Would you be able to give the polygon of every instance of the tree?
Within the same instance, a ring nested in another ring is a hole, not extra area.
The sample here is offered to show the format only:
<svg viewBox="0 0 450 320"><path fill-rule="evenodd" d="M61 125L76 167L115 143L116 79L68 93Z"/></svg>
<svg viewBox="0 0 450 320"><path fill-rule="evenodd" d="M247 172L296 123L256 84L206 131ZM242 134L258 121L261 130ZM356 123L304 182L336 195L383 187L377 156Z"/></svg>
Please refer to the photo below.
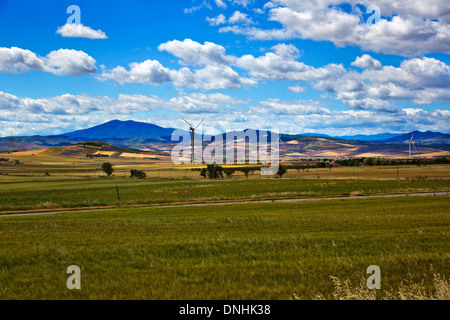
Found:
<svg viewBox="0 0 450 320"><path fill-rule="evenodd" d="M244 173L247 178L248 178L250 170L249 168L241 168L240 171Z"/></svg>
<svg viewBox="0 0 450 320"><path fill-rule="evenodd" d="M359 166L359 162L360 164L359 160L355 159L350 159L347 161L347 165L350 166Z"/></svg>
<svg viewBox="0 0 450 320"><path fill-rule="evenodd" d="M318 162L316 165L317 168L325 168L326 167L326 163L324 162Z"/></svg>
<svg viewBox="0 0 450 320"><path fill-rule="evenodd" d="M224 172L228 178L231 178L233 173L235 172L235 169L231 168L224 168Z"/></svg>
<svg viewBox="0 0 450 320"><path fill-rule="evenodd" d="M109 177L114 171L112 164L108 162L107 162L103 163L103 164L101 168Z"/></svg>
<svg viewBox="0 0 450 320"><path fill-rule="evenodd" d="M365 165L372 166L374 165L374 159L372 158L366 158L364 161Z"/></svg>
<svg viewBox="0 0 450 320"><path fill-rule="evenodd" d="M287 172L285 168L285 167L280 164L279 167L277 174L280 178Z"/></svg>
<svg viewBox="0 0 450 320"><path fill-rule="evenodd" d="M206 173L208 177L208 178L213 179L223 178L223 167L220 166L216 164L208 164L206 169Z"/></svg>

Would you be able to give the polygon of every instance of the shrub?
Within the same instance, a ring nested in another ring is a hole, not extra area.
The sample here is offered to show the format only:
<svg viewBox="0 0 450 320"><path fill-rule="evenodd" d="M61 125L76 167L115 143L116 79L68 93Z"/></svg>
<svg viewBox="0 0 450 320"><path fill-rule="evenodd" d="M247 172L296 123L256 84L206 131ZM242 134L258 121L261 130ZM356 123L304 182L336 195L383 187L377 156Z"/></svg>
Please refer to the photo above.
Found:
<svg viewBox="0 0 450 320"><path fill-rule="evenodd" d="M146 177L146 173L140 170L133 169L131 170L130 171L130 177L134 177L139 178L141 179Z"/></svg>

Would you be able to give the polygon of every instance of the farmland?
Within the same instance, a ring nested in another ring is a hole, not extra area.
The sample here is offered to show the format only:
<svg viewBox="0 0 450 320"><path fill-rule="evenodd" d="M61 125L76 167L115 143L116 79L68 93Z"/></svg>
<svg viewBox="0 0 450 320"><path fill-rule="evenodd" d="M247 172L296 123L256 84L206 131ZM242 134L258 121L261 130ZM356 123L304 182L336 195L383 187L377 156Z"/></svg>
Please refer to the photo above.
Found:
<svg viewBox="0 0 450 320"><path fill-rule="evenodd" d="M19 166L0 166L0 299L294 299L335 298L334 277L356 284L366 277L365 270L370 265L379 265L382 271L382 289L375 294L381 299L398 290L403 280L422 284L426 290L433 290L433 277L437 274L448 279L450 221L448 196L414 196L395 198L353 199L359 196L444 192L450 192L450 165L360 167L291 169L281 178L262 176L257 173L246 176L237 171L232 177L215 180L202 178L198 170L201 166L174 166L162 159L111 159L115 170L109 178L99 169L104 159L81 159L57 157L43 150L41 154L22 153ZM66 268L74 264L80 266L82 274L82 290L68 290ZM270 202L269 200L338 198L334 200L299 202ZM146 179L129 178L131 168L146 172ZM13 216L18 213L69 211L50 215ZM238 201L249 202L268 199L269 203L233 203ZM117 199L116 185L120 194L120 207Z"/></svg>
<svg viewBox="0 0 450 320"><path fill-rule="evenodd" d="M428 288L435 273L448 277L450 273L449 267L450 203L448 197L413 197L389 199L341 200L322 202L235 205L204 207L120 209L99 212L65 213L52 216L0 217L0 299L30 298L35 299L292 299L312 299L319 293L332 298L333 286L330 275L356 282L365 276L366 267L375 263L382 269L382 289L379 294L396 289L402 280L423 281ZM82 289L70 291L65 286L66 276L65 269L72 264L80 266L82 274Z"/></svg>
<svg viewBox="0 0 450 320"><path fill-rule="evenodd" d="M119 187L121 206L177 204L186 203L208 203L215 202L311 198L409 193L449 191L449 181L442 179L437 180L423 179L406 180L366 179L300 179L296 178L270 179L236 179L215 181L210 179L194 180L168 179L142 179L120 178L81 178L4 176L0 176L0 198L0 212L5 212L25 210L40 210L95 207L114 207L118 205L118 201L116 193L116 185ZM186 200L184 191L187 186L189 195Z"/></svg>

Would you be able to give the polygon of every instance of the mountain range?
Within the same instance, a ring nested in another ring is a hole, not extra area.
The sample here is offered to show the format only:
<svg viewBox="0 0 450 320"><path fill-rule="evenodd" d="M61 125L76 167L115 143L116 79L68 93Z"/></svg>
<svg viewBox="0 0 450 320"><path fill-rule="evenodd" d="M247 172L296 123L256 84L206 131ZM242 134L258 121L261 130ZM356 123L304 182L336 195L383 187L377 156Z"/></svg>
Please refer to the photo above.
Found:
<svg viewBox="0 0 450 320"><path fill-rule="evenodd" d="M169 153L176 143L171 141L171 134L176 129L160 127L154 124L132 121L124 121L114 120L89 128L66 133L61 135L39 136L30 136L14 137L14 150L32 149L67 146L89 141L101 141L122 148L128 148L165 153ZM315 134L311 133L295 135L291 134L281 134L280 138L283 143L280 148L280 152L292 157L309 156L403 156L407 154L407 142L411 137L413 133L397 134L390 133L380 134L333 137L323 134ZM450 134L429 131L425 132L414 131L414 141L420 154L432 156L445 156L450 150ZM0 150L9 150L9 137L0 138Z"/></svg>
<svg viewBox="0 0 450 320"><path fill-rule="evenodd" d="M127 121L114 120L89 128L66 133L61 135L72 138L105 139L122 138L153 138L166 137L170 136L175 129L173 128L165 128L154 124L134 121L130 120ZM412 137L412 132L408 133L385 133L370 135L359 135L331 136L326 134L310 133L305 133L300 135L310 136L334 138L349 140L369 141L383 143L400 143L408 140ZM450 134L446 134L438 132L425 131L427 132L414 131L414 139L415 143L450 143Z"/></svg>
<svg viewBox="0 0 450 320"><path fill-rule="evenodd" d="M350 140L369 141L379 141L384 139L388 139L401 135L403 135L403 133L383 133L371 135L352 135L336 136L332 136L324 134L312 133L304 133L301 135L312 136L324 137L333 138L338 138L346 140Z"/></svg>

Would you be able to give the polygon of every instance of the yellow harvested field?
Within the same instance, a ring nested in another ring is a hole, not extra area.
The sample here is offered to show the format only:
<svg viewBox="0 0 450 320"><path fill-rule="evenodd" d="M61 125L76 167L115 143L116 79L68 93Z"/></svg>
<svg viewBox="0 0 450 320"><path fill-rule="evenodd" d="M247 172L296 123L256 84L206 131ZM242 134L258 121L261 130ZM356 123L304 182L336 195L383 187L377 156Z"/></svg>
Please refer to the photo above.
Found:
<svg viewBox="0 0 450 320"><path fill-rule="evenodd" d="M112 151L97 151L93 154L96 155L106 155L110 156L114 154L116 152Z"/></svg>
<svg viewBox="0 0 450 320"><path fill-rule="evenodd" d="M384 155L383 154L375 153L363 153L356 156L359 157L384 157Z"/></svg>
<svg viewBox="0 0 450 320"><path fill-rule="evenodd" d="M293 157L306 157L306 155L302 153L294 152L292 153L286 154L286 156Z"/></svg>
<svg viewBox="0 0 450 320"><path fill-rule="evenodd" d="M161 156L145 154L127 153L122 153L118 156L128 158L141 158L141 159L145 158L149 158L153 159L158 158Z"/></svg>
<svg viewBox="0 0 450 320"><path fill-rule="evenodd" d="M342 155L342 152L326 151L322 152L319 152L318 151L317 156L322 157L338 157Z"/></svg>
<svg viewBox="0 0 450 320"><path fill-rule="evenodd" d="M349 147L354 147L354 145L343 143L338 143L339 145Z"/></svg>
<svg viewBox="0 0 450 320"><path fill-rule="evenodd" d="M30 156L34 155L39 154L47 150L46 148L42 148L44 149L39 149L27 150L15 152L14 153L15 156ZM2 157L3 155L4 154L0 154ZM10 154L6 154L4 155L8 155Z"/></svg>
<svg viewBox="0 0 450 320"><path fill-rule="evenodd" d="M450 154L450 152L446 151L441 151L443 152L438 152L430 153L420 154L421 157L432 157L445 156L449 156Z"/></svg>

